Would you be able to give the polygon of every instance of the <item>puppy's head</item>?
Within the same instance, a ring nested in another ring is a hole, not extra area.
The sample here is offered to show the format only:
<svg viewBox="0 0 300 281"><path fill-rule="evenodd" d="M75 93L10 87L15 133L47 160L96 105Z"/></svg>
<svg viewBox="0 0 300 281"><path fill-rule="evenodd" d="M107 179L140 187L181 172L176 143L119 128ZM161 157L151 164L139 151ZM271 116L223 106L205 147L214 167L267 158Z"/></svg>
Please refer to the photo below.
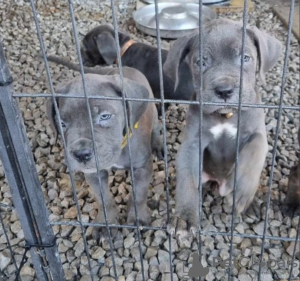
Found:
<svg viewBox="0 0 300 281"><path fill-rule="evenodd" d="M180 65L184 60L188 62L191 70L196 94L199 90L200 84L199 79L201 63L203 74L203 102L225 102L234 103L238 102L240 77L241 59L244 59L244 67L243 71L244 75L243 83L242 102L247 103L255 103L257 100L255 89L256 75L258 72L264 82L264 74L272 67L273 67L279 58L282 50L281 44L278 40L264 32L259 30L255 27L248 27L245 42L245 50L244 57L241 58L242 46L242 23L224 19L217 19L203 26L203 60L201 61L199 54L199 33L193 33L178 39L171 48L164 66L164 72L175 81L175 89L178 84L178 69ZM229 108L217 106L204 106L204 112L208 114L217 111L224 114Z"/></svg>
<svg viewBox="0 0 300 281"><path fill-rule="evenodd" d="M81 96L81 98L57 98L57 103L59 108L61 125L66 142L66 147L71 171L81 171L85 173L92 173L96 172L96 165L89 116L84 95L81 77L78 77L66 83L61 85L57 89L57 93ZM121 145L125 132L125 124L124 111L122 101L118 100L108 100L92 98L89 100L94 130L95 144L101 170L111 167L118 159L122 150ZM121 97L122 93L118 76L102 76L94 74L86 74L85 79L87 87L87 94L90 98L95 95L109 97ZM132 131L134 126L138 121L145 111L147 106L146 102L127 101L127 109L129 125ZM149 91L141 85L131 80L124 78L124 91L127 98L149 98ZM56 116L52 101L53 100L49 100L47 106L47 113L56 133L58 132L59 118Z"/></svg>
<svg viewBox="0 0 300 281"><path fill-rule="evenodd" d="M81 43L81 55L83 60L83 64L86 66L92 67L96 65L111 65L115 63L117 56L117 47L114 30L113 26L109 25L102 25L95 28L85 35ZM128 35L120 31L118 32L120 44L121 45L123 44L131 38Z"/></svg>

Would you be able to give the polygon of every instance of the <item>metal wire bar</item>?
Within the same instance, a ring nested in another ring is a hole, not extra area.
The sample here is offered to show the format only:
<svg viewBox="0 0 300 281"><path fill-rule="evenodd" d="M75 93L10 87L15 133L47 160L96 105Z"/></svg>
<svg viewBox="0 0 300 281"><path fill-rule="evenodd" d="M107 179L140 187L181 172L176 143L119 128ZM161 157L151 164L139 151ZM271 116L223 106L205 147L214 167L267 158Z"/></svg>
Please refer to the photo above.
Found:
<svg viewBox="0 0 300 281"><path fill-rule="evenodd" d="M199 195L199 223L198 227L199 231L198 238L198 248L199 258L201 262L202 256L202 236L201 234L202 228L201 226L203 213L202 208L203 199L202 196L203 191L202 180L203 161L202 144L202 139L203 109L203 98L202 94L203 90L203 63L202 65L203 57L203 27L202 0L199 0L199 52L200 62L199 81L198 98L195 100L199 100L199 181L198 185ZM201 281L203 277L199 276L199 280Z"/></svg>
<svg viewBox="0 0 300 281"><path fill-rule="evenodd" d="M295 260L296 256L297 244L297 242L295 242L294 248L293 251L292 260L290 264L291 266L290 270L289 277L288 281L291 281L293 273L293 264ZM299 216L298 226L297 228L296 241L298 240L299 240L300 230L300 218Z"/></svg>
<svg viewBox="0 0 300 281"><path fill-rule="evenodd" d="M235 203L237 183L237 169L239 161L240 136L241 112L242 107L241 106L243 89L244 73L244 59L245 49L246 35L246 31L248 19L248 0L245 0L244 3L243 16L242 41L241 60L240 75L239 88L238 111L237 125L236 144L236 151L234 171L234 175L233 196L232 213L231 228L230 226L231 234L230 244L229 259L229 264L230 264L228 272L228 281L232 280L231 279L232 266L233 246L234 221L235 215Z"/></svg>
<svg viewBox="0 0 300 281"><path fill-rule="evenodd" d="M130 165L130 171L132 186L132 194L134 206L134 210L136 218L137 234L139 246L139 249L141 264L142 277L144 281L145 280L145 276L143 258L142 249L141 245L142 245L140 229L139 228L140 225L139 220L136 201L136 188L135 184L133 167L132 162L132 158L131 141L129 135L129 122L128 124L126 101L125 99L126 95L124 88L124 83L122 65L120 45L118 33L118 28L117 21L116 17L115 4L114 0L111 0L111 4L113 23L115 35L115 39L117 47L117 59L119 63L119 69L120 81L122 93L122 100L124 111L125 123L125 127L127 139L128 150Z"/></svg>
<svg viewBox="0 0 300 281"><path fill-rule="evenodd" d="M65 161L68 167L70 162L67 155L66 150L67 147L63 132L63 128L62 128L60 115L56 99L54 90L50 71L48 62L46 56L46 51L43 39L41 33L38 17L35 5L33 0L30 0L31 7L33 14L33 16L36 27L37 34L41 49L43 58L45 65L47 76L48 81L52 98L54 109L57 116L58 121L58 125L62 140L65 153ZM76 188L73 173L69 173L73 194L75 201L79 220L84 244L84 248L87 256L88 266L91 273L92 279L93 280L91 264L85 232L84 226L82 225L82 221L80 209L76 192Z"/></svg>
<svg viewBox="0 0 300 281"><path fill-rule="evenodd" d="M158 56L159 78L160 90L160 95L161 97L160 102L162 117L161 115L162 123L163 139L164 155L165 177L166 198L167 210L167 225L170 221L170 200L169 195L168 162L168 155L167 142L166 125L164 95L163 69L162 61L161 48L161 42L159 24L158 0L155 0L155 15L156 33L156 37ZM171 281L173 281L172 255L172 246L171 235L168 235L169 249L169 257L170 273Z"/></svg>
<svg viewBox="0 0 300 281"><path fill-rule="evenodd" d="M300 237L296 238L283 237L275 236L270 236L266 235L266 239L270 240L289 241L300 241ZM203 231L202 230L201 235L208 236L213 236L217 235L224 236L231 236L231 232L227 232L207 231ZM247 234L233 233L233 236L236 237L246 238L253 239L261 239L264 235ZM54 221L50 223L53 225L80 226L78 225L80 224L73 221L62 221L54 222ZM111 224L107 227L114 228L116 228L137 229L137 226L131 225L125 225L127 224L119 225L115 224ZM139 230L146 230L144 231L151 230L158 230L167 231L167 227L157 227L143 226L139 228L141 229ZM87 223L83 222L83 225L86 227L92 226L105 227L105 224L101 223Z"/></svg>
<svg viewBox="0 0 300 281"><path fill-rule="evenodd" d="M31 248L31 260L34 267L36 276L41 280L49 280L49 273L46 269L55 270L52 275L57 281L64 280L62 266L56 245L48 249L44 250L43 245L53 240L54 236L48 217L48 213L45 204L33 157L20 110L11 96L13 89L12 85L13 81L5 57L2 42L0 39L0 121L0 155L8 184L9 184L13 197L14 204L18 214L20 223L21 223L26 241L30 244L40 244L39 250Z"/></svg>
<svg viewBox="0 0 300 281"><path fill-rule="evenodd" d="M113 268L115 276L115 280L117 281L118 279L115 260L114 256L112 238L110 228L108 228L107 212L106 209L103 194L103 187L100 178L101 178L100 173L99 157L98 156L96 142L95 143L94 125L92 119L92 115L89 102L88 95L87 95L85 79L84 74L84 69L80 50L80 46L76 24L73 6L73 0L68 0L71 19L73 32L76 48L78 58L80 67L80 72L82 79L84 95L87 109L89 118L89 127L90 125L94 153L98 179L98 183L100 188L100 194L103 207L106 228L108 232L110 248L112 257ZM90 266L92 281L94 280L93 274Z"/></svg>
<svg viewBox="0 0 300 281"><path fill-rule="evenodd" d="M159 75L160 91L161 95L160 99L150 99L127 98L123 86L123 77L122 64L118 34L118 28L116 16L114 0L111 0L111 4L115 34L117 45L117 56L120 67L120 78L122 89L122 97L113 97L95 96L89 97L86 92L83 63L81 58L79 42L72 0L68 0L69 4L73 30L80 67L80 72L84 90L84 96L68 94L55 94L53 88L49 66L46 57L46 53L38 22L36 10L32 0L30 0L32 7L34 18L46 68L48 79L50 86L50 94L45 93L29 94L15 93L12 97L51 97L54 104L54 108L59 120L59 129L61 133L64 148L66 148L66 144L60 122L60 116L58 107L55 98L59 97L72 98L84 98L88 109L90 126L91 127L94 150L96 161L97 172L99 175L99 163L89 102L89 99L114 100L119 100L123 102L125 119L125 127L127 135L130 163L130 173L132 181L132 188L135 213L137 220L136 225L123 225L109 224L107 220L107 213L103 196L103 186L99 180L102 204L104 209L105 223L86 223L82 222L80 207L78 203L73 175L70 174L71 183L78 214L79 221L63 222L51 222L51 225L68 225L81 227L85 250L87 254L89 268L92 280L94 279L91 267L89 252L86 239L85 231L85 227L89 226L98 227L104 227L108 230L110 247L114 271L116 280L118 280L114 256L112 240L110 228L124 228L137 230L143 280L145 280L142 249L141 230L160 230L167 231L166 227L152 227L139 225L138 214L136 203L136 195L132 162L127 114L126 101L141 101L161 103L163 131L165 178L167 209L167 222L169 222L170 211L169 198L168 167L165 109L164 105L167 103L172 104L194 104L199 105L199 184L198 188L199 192L199 236L199 242L198 246L200 259L201 259L202 236L213 236L218 235L226 237L230 237L230 264L231 264L233 253L233 237L237 237L255 239L262 239L261 254L263 257L265 240L294 241L299 241L299 233L300 221L299 221L296 238L270 236L266 235L267 226L273 175L280 127L280 118L284 109L289 110L295 110L299 111L299 106L295 106L283 105L284 86L286 79L286 73L287 69L292 20L295 0L291 0L291 6L286 47L279 106L270 104L247 104L242 103L241 96L243 84L243 56L245 49L245 43L246 25L248 17L248 0L245 0L244 5L241 69L239 99L239 103L226 103L226 105L238 108L238 115L236 143L237 143L235 166L232 217L230 232L202 231L202 171L203 163L201 145L203 114L202 110L203 105L212 106L218 105L222 106L225 103L207 102L203 102L202 95L202 70L199 76L200 83L199 94L199 100L193 101L184 101L164 99L161 47L158 13L158 0L155 0L155 7L156 29L158 53ZM275 140L273 149L272 160L268 193L268 197L263 235L245 234L234 233L234 220L235 196L237 176L240 127L241 107L254 108L279 109L278 120L276 127ZM202 36L202 0L199 0L199 20L200 24L199 29L199 55L202 60L203 53ZM173 280L172 259L172 248L171 237L168 235L169 243L169 251L171 280ZM293 252L292 263L295 259L296 253L296 244ZM260 281L261 269L261 260L258 275ZM228 281L231 277L231 266L228 273ZM3 227L3 219L0 211L0 219ZM290 272L289 281L292 277L292 266ZM67 155L65 153L66 164L68 165ZM11 253L13 252L9 245ZM5 233L7 239L7 233Z"/></svg>
<svg viewBox="0 0 300 281"><path fill-rule="evenodd" d="M278 105L264 104L257 104L241 103L241 108L253 108L274 109L278 109ZM176 100L170 99L164 99L164 104L170 103L171 104L199 105L199 101ZM42 93L32 94L14 93L13 97L23 98L27 97L31 97L35 98L40 97L52 97L52 94ZM134 98L124 97L125 101L136 101L138 102L143 101L155 103L160 103L162 99L150 98ZM123 101L123 99L119 97L111 97L95 95L96 96L88 96L88 99L115 100ZM76 98L81 99L86 97L78 95L72 94L67 94L57 93L55 95L58 99L59 97L70 98ZM224 103L218 102L205 102L203 101L202 105L209 106L224 106ZM299 111L299 106L294 106L282 105L282 109ZM226 105L238 108L239 103L232 103L226 102Z"/></svg>
<svg viewBox="0 0 300 281"><path fill-rule="evenodd" d="M287 69L289 57L290 43L291 36L292 32L293 19L295 0L291 0L291 4L290 11L288 26L288 32L286 42L286 48L283 67L282 80L280 96L280 102L278 108L277 122L276 127L275 134L275 138L272 155L272 162L269 180L267 203L266 207L265 216L263 235L261 247L261 257L259 265L258 280L259 281L261 280L262 260L263 255L264 251L265 239L268 223L269 211L271 196L272 185L274 172L275 160L276 162L277 149L279 134L281 123L281 118L283 110L282 106L283 104L283 99L286 80Z"/></svg>
<svg viewBox="0 0 300 281"><path fill-rule="evenodd" d="M7 233L4 222L2 215L2 212L0 208L0 220L1 224L7 243L11 256L12 260L16 270L16 272L18 271L18 267L16 263L16 260L15 259L13 250L8 236ZM20 280L19 276L17 280Z"/></svg>

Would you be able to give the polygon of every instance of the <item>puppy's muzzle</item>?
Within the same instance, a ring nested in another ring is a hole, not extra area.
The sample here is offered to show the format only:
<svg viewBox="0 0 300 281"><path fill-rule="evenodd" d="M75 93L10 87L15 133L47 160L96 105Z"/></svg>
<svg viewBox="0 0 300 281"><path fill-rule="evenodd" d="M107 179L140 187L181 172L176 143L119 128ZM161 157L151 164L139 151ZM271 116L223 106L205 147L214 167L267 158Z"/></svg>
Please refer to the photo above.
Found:
<svg viewBox="0 0 300 281"><path fill-rule="evenodd" d="M231 98L233 96L235 87L235 80L233 77L227 76L228 77L223 77L215 80L213 83L213 89L217 97L225 101L225 102Z"/></svg>
<svg viewBox="0 0 300 281"><path fill-rule="evenodd" d="M74 142L70 145L70 151L73 157L80 163L85 163L91 160L93 156L93 150L92 141L88 139L84 138L82 139L80 139Z"/></svg>
<svg viewBox="0 0 300 281"><path fill-rule="evenodd" d="M234 85L229 84L227 83L223 83L225 84L221 84L215 87L214 90L216 94L219 98L224 100L225 102L229 99L230 99L233 94L234 90Z"/></svg>
<svg viewBox="0 0 300 281"><path fill-rule="evenodd" d="M75 159L79 162L87 162L87 161L91 160L93 153L94 152L90 149L86 149L88 148L84 149L76 150L72 152Z"/></svg>

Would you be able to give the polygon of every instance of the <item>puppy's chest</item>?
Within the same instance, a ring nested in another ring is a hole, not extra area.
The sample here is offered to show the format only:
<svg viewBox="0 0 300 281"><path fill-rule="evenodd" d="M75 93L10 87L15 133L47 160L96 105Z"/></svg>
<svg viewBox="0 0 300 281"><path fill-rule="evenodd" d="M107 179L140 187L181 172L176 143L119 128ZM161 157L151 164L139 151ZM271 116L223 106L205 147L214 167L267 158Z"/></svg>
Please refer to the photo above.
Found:
<svg viewBox="0 0 300 281"><path fill-rule="evenodd" d="M215 122L206 128L207 132L205 133L209 135L209 142L207 148L207 150L212 158L222 159L222 161L227 161L232 162L232 156L235 155L236 145L237 130L237 126L235 122Z"/></svg>
<svg viewBox="0 0 300 281"><path fill-rule="evenodd" d="M126 148L124 148L118 160L118 161L111 166L111 169L115 169L119 170L119 169L123 170L127 170L130 169L130 165L129 156L127 151ZM134 159L132 162L132 163L134 167Z"/></svg>
<svg viewBox="0 0 300 281"><path fill-rule="evenodd" d="M226 139L230 140L230 139L234 140L236 137L237 133L237 129L236 125L228 122L222 122L218 123L215 123L210 126L209 125L208 132L216 142L217 140L221 139Z"/></svg>
<svg viewBox="0 0 300 281"><path fill-rule="evenodd" d="M227 163L229 167L235 161L236 149L236 141L237 133L238 129L236 120L230 120L230 122L225 121L221 122L214 122L205 128L207 136L209 134L209 142L205 150L205 155L206 155L205 159L211 161L216 164L217 163ZM244 130L244 126L240 126L240 145L239 150L241 150L246 140L247 142L247 130Z"/></svg>

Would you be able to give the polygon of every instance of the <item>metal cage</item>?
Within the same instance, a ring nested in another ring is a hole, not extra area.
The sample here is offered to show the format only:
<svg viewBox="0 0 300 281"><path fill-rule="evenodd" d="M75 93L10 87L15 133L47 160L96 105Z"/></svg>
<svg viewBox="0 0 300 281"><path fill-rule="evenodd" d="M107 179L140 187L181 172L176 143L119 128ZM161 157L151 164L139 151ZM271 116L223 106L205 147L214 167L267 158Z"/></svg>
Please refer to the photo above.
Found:
<svg viewBox="0 0 300 281"><path fill-rule="evenodd" d="M2 273L1 280L21 280L19 269L24 265L26 253L30 251L31 263L34 267L36 280L65 280L64 269L59 253L56 240L60 233L54 234L53 227L58 226L72 226L80 229L86 262L89 273L89 278L79 280L99 280L98 273L93 270L86 233L89 227L99 226L107 229L109 234L109 244L107 248L110 252L112 271L106 276L119 281L115 246L110 229L117 226L107 223L107 211L103 203L106 223L100 224L87 222L82 219L81 209L77 193L74 175L70 173L72 192L78 216L78 220L66 221L49 221L49 215L36 168L35 163L20 110L16 100L23 97L40 97L52 99L56 113L60 119L56 98L65 96L55 92L48 62L35 1L30 0L36 30L46 70L50 93L36 93L30 94L13 92L12 85L13 81L5 58L3 45L0 40L0 155L6 178L11 189L14 205L23 229L25 243L22 244L24 255L21 261L15 259L14 247L11 243L3 218L5 212L9 212L12 208L4 204L0 205L2 230L7 240L7 248L10 252L11 262L15 267L12 277ZM200 219L197 246L201 261L203 241L204 237L226 237L229 245L229 256L230 264L234 257L234 241L236 237L243 239L260 239L260 256L263 257L267 240L286 242L295 242L292 257L292 264L296 259L297 245L299 241L299 218L297 233L295 238L275 236L267 233L274 172L276 162L278 142L281 125L280 117L284 114L284 110L294 110L299 111L299 106L285 105L283 100L289 62L289 56L295 0L291 0L291 5L285 50L279 104L242 104L241 97L237 105L239 121L242 107L257 107L277 111L277 119L272 153L266 204L262 235L235 232L235 225L234 202L232 208L232 215L229 232L209 231L202 230L202 196L199 196L200 204L199 215ZM207 104L202 101L201 88L199 90L199 101L188 101L168 100L164 98L163 85L163 69L161 53L162 43L160 37L160 31L157 27L156 33L158 53L158 66L160 79L161 99L146 99L147 102L154 102L160 104L162 115L163 140L165 156L164 161L165 186L167 210L167 224L171 214L169 185L167 136L165 104L199 104L200 116L200 147L202 132L202 107ZM177 280L178 276L174 277L175 267L173 263L173 244L171 236L167 234L167 228L163 226L140 226L138 220L136 225L117 225L121 229L136 230L138 244L141 279L146 280L148 279L144 265L143 242L143 233L148 230L165 232L168 241L169 273L170 280ZM81 98L85 100L90 119L88 125L93 129L89 99L85 89L84 68L80 51L80 43L72 0L68 1L73 37L77 53L84 90L83 96ZM122 86L123 80L122 64L118 34L118 23L115 0L110 0L112 17L118 51L117 56L119 63L119 74ZM242 55L245 51L246 26L248 21L248 0L245 0L243 14L243 36L239 39L243 42ZM135 188L132 164L130 171L136 217L139 217L136 207ZM233 272L233 267L229 266L227 272L228 280L237 280ZM263 261L260 259L257 280L264 280L262 271ZM199 51L201 58L203 53L202 27L200 23L200 47ZM236 142L236 151L239 152L240 120L238 126ZM126 131L129 136L129 131L126 106L123 107L126 120ZM240 86L243 84L243 59L241 65ZM202 22L202 0L200 0L199 21ZM289 269L289 280L294 280L292 265ZM201 183L202 156L200 152L200 161L199 174ZM97 154L95 152L98 177L100 172ZM119 99L124 105L128 99L124 95ZM66 146L66 142L62 133L61 140L64 148ZM132 148L129 138L128 143L130 158ZM158 10L158 0L155 0L156 14ZM68 166L69 159L65 153L65 161ZM156 15L156 26L159 26L159 20ZM236 157L236 164L240 160L237 152ZM202 187L200 183L199 190L202 195ZM201 73L199 78L201 86L202 80ZM103 191L101 186L101 195L103 200ZM235 182L237 166L235 165ZM240 91L240 97L243 90L241 86ZM95 98L108 99L100 96Z"/></svg>

